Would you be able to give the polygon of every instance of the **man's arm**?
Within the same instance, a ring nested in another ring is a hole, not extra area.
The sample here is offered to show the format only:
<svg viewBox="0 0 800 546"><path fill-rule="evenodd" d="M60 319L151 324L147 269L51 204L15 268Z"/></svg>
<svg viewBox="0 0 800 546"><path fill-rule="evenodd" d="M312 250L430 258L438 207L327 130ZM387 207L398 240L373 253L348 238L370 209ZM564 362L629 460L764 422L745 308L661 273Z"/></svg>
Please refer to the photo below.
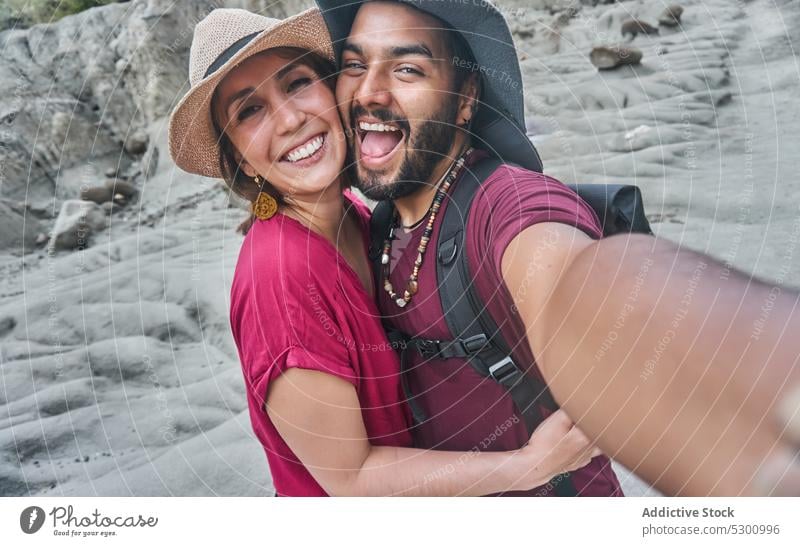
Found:
<svg viewBox="0 0 800 546"><path fill-rule="evenodd" d="M593 241L570 226L538 223L522 232L507 248L503 260L503 277L526 326L533 353L556 399L576 422L606 451L669 493L741 495L760 491L758 471L766 460L775 460L786 448L771 413L787 387L800 382L796 360L800 354L798 298L795 292L751 280L711 259L650 236L628 235Z"/></svg>
<svg viewBox="0 0 800 546"><path fill-rule="evenodd" d="M596 453L582 432L576 428L562 411L552 415L538 429L527 446L513 452L455 452L376 446L369 444L355 388L347 381L323 372L300 369L288 369L271 384L266 404L268 415L283 439L322 487L332 496L367 496L406 495L421 496L484 495L501 491L526 490L544 484L557 474L585 466Z"/></svg>
<svg viewBox="0 0 800 546"><path fill-rule="evenodd" d="M581 231L568 225L559 223L543 222L534 225L522 231L509 244L504 251L501 267L503 278L512 296L516 309L525 325L534 355L538 354L533 340L542 328L546 319L542 313L558 282L566 273L573 260L584 250L592 246L596 242Z"/></svg>

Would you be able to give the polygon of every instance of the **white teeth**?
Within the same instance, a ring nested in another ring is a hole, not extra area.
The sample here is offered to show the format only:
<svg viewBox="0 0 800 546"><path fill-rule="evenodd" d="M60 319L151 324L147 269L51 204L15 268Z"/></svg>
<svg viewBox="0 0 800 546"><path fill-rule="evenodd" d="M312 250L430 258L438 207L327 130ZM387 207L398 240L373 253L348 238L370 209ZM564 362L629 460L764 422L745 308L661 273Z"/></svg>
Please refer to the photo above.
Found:
<svg viewBox="0 0 800 546"><path fill-rule="evenodd" d="M399 131L399 128L387 125L381 123L377 123L373 124L365 122L359 122L359 128L365 131L369 131L390 132Z"/></svg>
<svg viewBox="0 0 800 546"><path fill-rule="evenodd" d="M293 150L284 156L291 162L295 162L309 157L321 148L324 140L323 136L320 135L304 145Z"/></svg>

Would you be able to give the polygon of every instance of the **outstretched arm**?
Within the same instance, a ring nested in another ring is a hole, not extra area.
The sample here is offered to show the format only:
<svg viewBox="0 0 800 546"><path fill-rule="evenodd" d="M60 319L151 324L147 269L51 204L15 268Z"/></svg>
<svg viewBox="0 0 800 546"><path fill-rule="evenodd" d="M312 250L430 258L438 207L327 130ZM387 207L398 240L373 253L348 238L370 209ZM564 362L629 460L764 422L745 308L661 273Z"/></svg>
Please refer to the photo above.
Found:
<svg viewBox="0 0 800 546"><path fill-rule="evenodd" d="M398 495L421 496L482 495L503 491L526 490L544 484L557 474L583 467L597 454L581 431L573 425L564 412L555 413L539 427L527 446L513 452L447 452L371 445L367 437L356 392L353 386L345 380L323 372L294 368L286 371L271 384L266 403L268 415L283 439L322 487L332 496L377 496Z"/></svg>
<svg viewBox="0 0 800 546"><path fill-rule="evenodd" d="M709 258L650 236L628 235L593 241L569 225L538 224L522 232L504 252L503 276L526 326L534 355L557 400L578 425L607 452L668 493L690 495L733 495L773 493L780 478L792 478L791 452L782 436L782 428L774 418L776 406L792 385L799 385L800 313L797 293L750 279Z"/></svg>

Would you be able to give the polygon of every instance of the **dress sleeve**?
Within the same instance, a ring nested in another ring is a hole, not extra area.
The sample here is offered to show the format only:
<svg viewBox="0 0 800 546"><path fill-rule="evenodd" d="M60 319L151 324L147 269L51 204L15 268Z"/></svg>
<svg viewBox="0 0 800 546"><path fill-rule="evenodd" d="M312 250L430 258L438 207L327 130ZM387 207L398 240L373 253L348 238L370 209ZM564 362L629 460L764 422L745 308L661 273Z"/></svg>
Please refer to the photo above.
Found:
<svg viewBox="0 0 800 546"><path fill-rule="evenodd" d="M252 253L243 251L235 272L231 295L231 325L248 387L262 406L271 381L290 368L299 368L319 371L339 377L357 386L357 377L346 343L338 325L337 301L335 279L331 279L331 285L322 285L314 270L314 264L291 256L258 251L254 248Z"/></svg>

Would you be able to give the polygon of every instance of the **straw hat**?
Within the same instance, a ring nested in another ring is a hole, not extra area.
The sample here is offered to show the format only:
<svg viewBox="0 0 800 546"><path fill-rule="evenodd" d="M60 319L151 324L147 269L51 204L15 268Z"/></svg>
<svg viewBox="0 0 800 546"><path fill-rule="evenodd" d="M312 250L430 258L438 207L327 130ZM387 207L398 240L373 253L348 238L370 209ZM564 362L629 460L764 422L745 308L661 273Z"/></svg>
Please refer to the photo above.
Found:
<svg viewBox="0 0 800 546"><path fill-rule="evenodd" d="M169 149L174 162L183 170L208 177L221 178L219 136L213 125L210 104L215 88L230 70L249 57L264 50L279 47L296 47L314 52L329 60L334 61L330 36L318 9L313 8L283 20L270 18L240 9L215 9L196 25L190 52L190 89L175 108L171 116L169 126Z"/></svg>

